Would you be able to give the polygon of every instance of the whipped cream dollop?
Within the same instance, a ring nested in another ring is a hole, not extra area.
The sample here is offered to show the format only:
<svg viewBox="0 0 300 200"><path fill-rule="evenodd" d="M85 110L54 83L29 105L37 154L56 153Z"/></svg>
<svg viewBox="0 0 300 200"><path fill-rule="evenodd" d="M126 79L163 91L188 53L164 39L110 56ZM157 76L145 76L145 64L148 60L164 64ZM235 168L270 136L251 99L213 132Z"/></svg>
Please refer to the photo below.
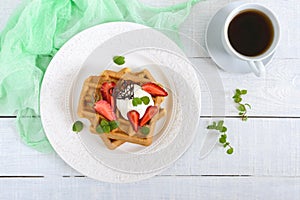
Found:
<svg viewBox="0 0 300 200"><path fill-rule="evenodd" d="M132 110L134 110L138 112L141 118L143 117L148 106L154 106L154 103L152 98L150 94L142 89L139 85L135 84L134 85L134 97L136 97L141 98L145 96L149 97L150 101L148 105L146 105L143 103L139 105L135 106L133 106L132 99L117 99L116 104L117 107L121 114L124 119L128 120L127 113Z"/></svg>

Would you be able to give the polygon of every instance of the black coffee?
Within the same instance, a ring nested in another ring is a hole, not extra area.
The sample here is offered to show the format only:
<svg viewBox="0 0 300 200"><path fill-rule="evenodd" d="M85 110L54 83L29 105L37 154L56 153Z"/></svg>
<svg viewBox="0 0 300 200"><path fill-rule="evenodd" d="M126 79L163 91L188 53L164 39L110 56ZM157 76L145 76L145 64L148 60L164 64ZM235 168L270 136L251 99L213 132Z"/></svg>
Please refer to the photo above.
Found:
<svg viewBox="0 0 300 200"><path fill-rule="evenodd" d="M257 56L264 53L269 48L272 43L274 35L274 31L271 20L263 13L257 10L247 10L243 11L233 18L229 25L228 30L228 37L231 44L234 49L241 54L247 56Z"/></svg>

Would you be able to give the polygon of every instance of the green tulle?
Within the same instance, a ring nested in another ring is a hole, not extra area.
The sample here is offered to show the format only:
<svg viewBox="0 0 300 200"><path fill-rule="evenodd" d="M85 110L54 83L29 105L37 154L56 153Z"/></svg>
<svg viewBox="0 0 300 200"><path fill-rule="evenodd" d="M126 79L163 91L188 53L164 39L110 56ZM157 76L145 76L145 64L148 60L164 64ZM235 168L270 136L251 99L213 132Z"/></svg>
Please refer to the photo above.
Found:
<svg viewBox="0 0 300 200"><path fill-rule="evenodd" d="M44 133L39 114L39 94L43 76L51 59L64 43L77 33L85 29L95 25L107 22L120 21L130 21L146 25L154 28L171 30L177 32L179 26L186 18L190 12L191 7L200 0L191 0L183 3L168 7L162 8L151 7L143 4L136 0L47 0L27 0L19 7L11 17L0 36L0 115L17 115L17 127L23 141L28 145L42 152L50 152L52 148L47 139Z"/></svg>

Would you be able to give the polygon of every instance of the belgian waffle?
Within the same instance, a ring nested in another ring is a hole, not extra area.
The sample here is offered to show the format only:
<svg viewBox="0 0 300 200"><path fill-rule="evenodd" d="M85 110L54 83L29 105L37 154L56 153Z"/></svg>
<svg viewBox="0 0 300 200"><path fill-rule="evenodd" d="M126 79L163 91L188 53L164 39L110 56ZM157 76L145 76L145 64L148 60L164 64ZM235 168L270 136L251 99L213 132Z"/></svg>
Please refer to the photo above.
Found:
<svg viewBox="0 0 300 200"><path fill-rule="evenodd" d="M99 134L96 131L96 128L104 117L96 113L93 107L95 102L102 99L100 90L101 86L104 82L113 82L117 83L122 80L130 80L141 85L145 83L152 82L156 82L148 70L143 70L139 72L134 73L128 68L124 68L117 72L109 70L105 70L100 76L91 76L85 80L81 93L80 102L78 108L78 116L89 119L90 123L90 131L93 133L100 135L100 136L105 144L109 149L114 149L121 145L125 142L128 142L142 145L147 146L151 144L154 130L157 121L167 114L165 109L160 108L158 113L152 118L146 126L150 129L149 134L143 135L140 131L136 132L133 129L129 121L123 118L118 110L116 110L117 121L119 122L119 127L113 130L109 133ZM165 97L153 97L154 105L160 107L160 105L163 101Z"/></svg>

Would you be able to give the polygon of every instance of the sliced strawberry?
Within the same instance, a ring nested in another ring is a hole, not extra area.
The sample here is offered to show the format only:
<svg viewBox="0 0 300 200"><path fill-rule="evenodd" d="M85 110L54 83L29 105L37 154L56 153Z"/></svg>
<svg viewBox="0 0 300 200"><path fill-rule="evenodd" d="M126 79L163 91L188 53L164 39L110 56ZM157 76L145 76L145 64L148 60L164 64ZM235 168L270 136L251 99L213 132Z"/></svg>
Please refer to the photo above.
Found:
<svg viewBox="0 0 300 200"><path fill-rule="evenodd" d="M104 82L101 87L101 89L100 89L103 100L105 100L109 103L111 104L111 97L113 92L113 88L117 85L113 82Z"/></svg>
<svg viewBox="0 0 300 200"><path fill-rule="evenodd" d="M96 102L94 108L97 112L108 120L111 121L116 120L116 116L111 106L108 102L104 100L99 100L101 101Z"/></svg>
<svg viewBox="0 0 300 200"><path fill-rule="evenodd" d="M142 89L147 92L153 96L168 96L167 90L166 92L163 88L156 84L151 82L148 83L146 83L142 85Z"/></svg>
<svg viewBox="0 0 300 200"><path fill-rule="evenodd" d="M134 110L132 110L128 112L127 115L128 118L135 132L139 131L138 130L139 122L139 117L140 117L138 112Z"/></svg>
<svg viewBox="0 0 300 200"><path fill-rule="evenodd" d="M140 126L144 126L149 121L153 118L153 116L157 114L158 112L158 107L156 106L149 106L146 110L146 111L144 115L140 121Z"/></svg>

